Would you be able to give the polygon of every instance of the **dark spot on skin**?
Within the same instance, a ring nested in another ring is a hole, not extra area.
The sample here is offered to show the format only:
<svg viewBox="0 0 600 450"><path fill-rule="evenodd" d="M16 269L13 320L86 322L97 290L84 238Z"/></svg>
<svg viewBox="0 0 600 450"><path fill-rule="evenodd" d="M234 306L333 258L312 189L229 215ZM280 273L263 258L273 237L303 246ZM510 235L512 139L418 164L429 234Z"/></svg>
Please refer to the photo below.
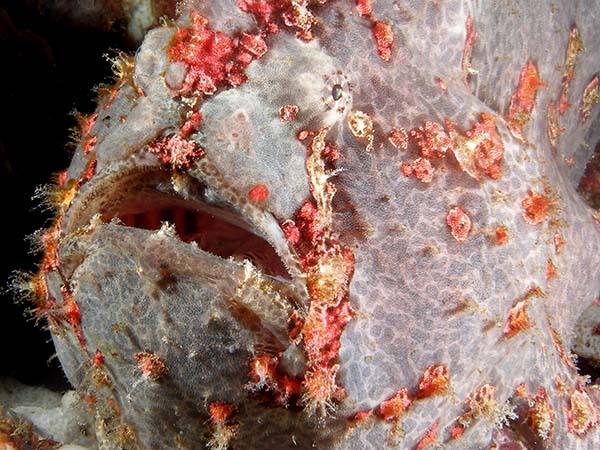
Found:
<svg viewBox="0 0 600 450"><path fill-rule="evenodd" d="M342 97L343 93L343 89L341 85L339 84L335 84L332 88L332 98L336 101L340 100Z"/></svg>
<svg viewBox="0 0 600 450"><path fill-rule="evenodd" d="M157 287L161 290L169 294L175 293L177 286L177 279L175 275L169 270L170 269L163 264L160 268L160 276L156 283Z"/></svg>

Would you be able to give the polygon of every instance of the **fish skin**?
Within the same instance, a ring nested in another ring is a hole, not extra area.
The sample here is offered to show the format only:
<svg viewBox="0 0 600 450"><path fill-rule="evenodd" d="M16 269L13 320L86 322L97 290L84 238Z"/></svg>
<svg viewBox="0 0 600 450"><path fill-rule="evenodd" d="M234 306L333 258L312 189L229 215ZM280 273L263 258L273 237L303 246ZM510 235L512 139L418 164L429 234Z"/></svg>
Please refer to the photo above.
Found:
<svg viewBox="0 0 600 450"><path fill-rule="evenodd" d="M597 141L597 108L583 125L576 106L569 108L560 124L566 128L554 150L546 135L546 104L560 93L561 74L553 68L563 60L571 23L577 23L587 50L579 58L569 95L580 92L598 69L593 44L600 40L592 14L581 13L586 2L572 2L552 12L550 5L527 6L527 2L515 2L516 15L496 4L405 2L401 9L384 0L373 3L372 18L392 24L395 34L389 61L380 59L367 18L356 15L353 2L332 2L314 9L320 23L311 42L303 42L285 30L266 39L270 50L245 70L249 81L198 100L203 123L190 136L206 153L182 170L172 171L146 148L158 137L181 130L188 104L175 95L165 79L176 80L180 67L166 56L177 26L168 25L148 33L125 82L101 99L92 133L96 138L93 151L86 154L82 141L67 172L66 186L81 179L95 157L95 170L61 212L58 268L45 273L50 295L61 305L67 301L61 288L67 279L79 309L85 346L66 322L50 324L56 349L70 382L83 394L95 394L101 448L202 448L231 431L232 448L414 448L436 422L438 442L449 448L490 448L494 441L535 448L591 449L600 446L600 431L594 422L585 433L572 433L567 412L582 391L598 409L598 387L585 384L574 368L570 350L577 321L599 292L600 230L575 189L591 152L578 144ZM296 308L310 309L310 298L296 249L287 241L281 228L315 192L305 169L309 141L298 141L297 132L322 128L341 151L335 175L328 180L335 186L333 229L343 247L352 249L355 261L348 298L356 314L341 334L336 383L346 391L328 417L311 417L299 408L267 407L248 393L248 362L256 353L257 336L232 311L232 298L259 318L270 345L287 349L282 368L302 374L308 364L301 345L288 337L287 316ZM161 193L196 203L198 180L208 185L202 199L229 210L275 248L290 272L291 280L272 279L239 262L220 258L179 240L169 226L153 232L101 221L95 214L111 210L122 198L158 186ZM400 174L399 163L419 157L415 147L401 154L386 141L392 127L416 128L426 120L455 122L459 131L471 128L482 112L492 116L505 149L500 179L473 179L450 154L435 161L434 178L427 184ZM547 86L538 92L532 114L524 128L527 145L513 138L503 119L526 61L533 60ZM555 413L552 437L545 441L526 427L529 412L515 394L521 382L532 397L543 386ZM476 393L486 384L495 387L492 414L473 417L460 439L450 438L457 419L469 414ZM447 366L450 388L443 394L418 399L418 387L425 370L434 364ZM545 193L554 203L548 217L537 225L524 221L521 202L531 190ZM392 423L377 416L379 406L405 387L413 400L403 417ZM226 23L230 34L240 30L224 20L234 3L193 2L185 7L198 10L217 26ZM133 356L149 350L163 358L169 374L157 380L145 378ZM453 238L445 221L448 211L457 205L468 214L474 227L462 243ZM526 297L529 326L509 337L503 333L509 310ZM352 111L364 111L374 122L374 149L347 125ZM477 31L470 64L477 72L464 83L461 71L467 16ZM343 111L328 109L325 98L332 78L350 86ZM231 422L219 423L210 418L208 405L218 401L236 405ZM490 241L489 234L500 223L509 229L508 243L499 246ZM285 104L300 105L297 121L279 121L278 110ZM258 183L268 186L269 196L259 204L251 201L246 193ZM514 411L520 417L510 433L499 424ZM357 424L346 420L356 413L373 409L376 413ZM548 257L557 266L559 278L546 278ZM566 245L558 254L551 238L559 231ZM102 367L93 366L96 348L106 355ZM446 81L448 93L440 90L436 77ZM541 294L527 296L532 287L539 287ZM119 413L106 406L111 399ZM100 371L109 379L99 384ZM575 165L563 164L573 155Z"/></svg>

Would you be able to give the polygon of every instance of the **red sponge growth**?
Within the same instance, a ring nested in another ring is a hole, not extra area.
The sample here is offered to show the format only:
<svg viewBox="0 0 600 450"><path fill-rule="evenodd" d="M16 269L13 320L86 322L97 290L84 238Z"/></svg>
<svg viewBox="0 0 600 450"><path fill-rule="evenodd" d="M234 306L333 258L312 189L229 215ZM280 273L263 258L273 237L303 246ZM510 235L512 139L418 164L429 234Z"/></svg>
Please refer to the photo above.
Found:
<svg viewBox="0 0 600 450"><path fill-rule="evenodd" d="M185 63L187 67L187 73L184 79L183 86L177 94L189 96L199 94L212 95L221 87L227 85L235 87L240 85L247 79L243 71L252 60L261 58L268 50L262 35L243 34L239 42L225 34L211 30L207 19L196 11L191 11L191 23L189 27L179 29L172 40L168 53L171 60Z"/></svg>

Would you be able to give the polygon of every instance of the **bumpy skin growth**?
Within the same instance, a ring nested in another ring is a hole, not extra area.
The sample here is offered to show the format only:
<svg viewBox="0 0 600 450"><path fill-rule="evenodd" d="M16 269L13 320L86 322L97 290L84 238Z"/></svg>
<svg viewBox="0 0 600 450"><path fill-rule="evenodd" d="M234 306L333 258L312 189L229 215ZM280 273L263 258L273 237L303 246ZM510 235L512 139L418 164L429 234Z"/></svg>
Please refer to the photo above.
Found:
<svg viewBox="0 0 600 450"><path fill-rule="evenodd" d="M591 83L598 70L598 2L347 1L228 0L184 3L178 21L149 32L134 60L120 62L121 78L101 99L97 112L84 123L81 143L53 198L60 211L55 225L44 237L45 254L40 276L33 279L39 313L48 317L58 354L69 378L96 412L98 440L103 448L328 448L351 449L416 448L444 444L444 448L495 448L512 442L515 448L590 449L600 447L598 389L579 376L571 353L575 324L600 289L600 229L575 189L598 135L598 89Z"/></svg>

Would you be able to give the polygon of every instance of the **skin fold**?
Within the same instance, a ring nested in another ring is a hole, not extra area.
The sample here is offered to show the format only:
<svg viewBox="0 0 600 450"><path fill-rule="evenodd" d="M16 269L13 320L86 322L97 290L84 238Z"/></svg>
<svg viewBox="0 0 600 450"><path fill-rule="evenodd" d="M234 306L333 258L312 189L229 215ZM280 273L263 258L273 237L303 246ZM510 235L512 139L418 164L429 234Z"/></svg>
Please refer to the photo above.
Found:
<svg viewBox="0 0 600 450"><path fill-rule="evenodd" d="M98 448L323 448L330 449L432 448L591 449L600 447L598 388L578 373L572 346L594 323L578 327L579 318L593 313L600 286L600 229L595 215L576 190L598 138L598 2L340 1L229 0L220 2L188 1L178 6L178 17L149 32L135 55L115 60L116 84L101 89L96 113L82 120L79 143L71 163L47 197L57 211L55 222L40 239L44 254L39 272L26 285L34 294L37 314L48 321L64 372L94 416ZM588 356L598 351L586 340Z"/></svg>

